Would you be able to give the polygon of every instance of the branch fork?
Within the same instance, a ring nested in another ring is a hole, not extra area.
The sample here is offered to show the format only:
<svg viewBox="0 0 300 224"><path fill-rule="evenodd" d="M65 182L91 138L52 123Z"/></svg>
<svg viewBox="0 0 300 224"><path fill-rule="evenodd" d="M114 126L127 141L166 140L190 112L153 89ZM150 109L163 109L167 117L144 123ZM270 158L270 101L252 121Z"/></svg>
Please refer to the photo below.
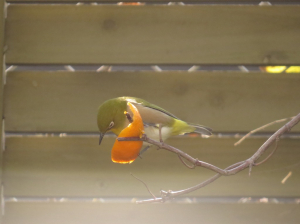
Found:
<svg viewBox="0 0 300 224"><path fill-rule="evenodd" d="M224 169L222 169L214 165L204 162L192 157L186 153L172 146L166 144L161 141L156 141L147 137L145 134L140 138L136 137L132 137L118 138L119 141L143 141L177 154L181 162L188 168L193 169L197 166L203 167L207 169L211 170L217 173L216 175L203 182L199 184L186 189L181 190L177 191L168 190L168 191L161 190L161 198L155 197L144 182L138 178L134 177L145 185L149 192L153 197L153 199L138 201L136 203L143 203L164 202L178 196L192 192L206 186L222 176L226 176L233 175L249 167L249 177L253 167L260 165L265 162L273 155L277 148L280 137L285 133L290 131L300 120L300 112L298 115L291 118L281 119L270 123L252 131L245 136L239 141L234 145L241 144L239 143L245 139L245 137L272 124L281 122L286 120L291 119L291 120L274 133L251 157L244 161L241 161L230 166ZM255 163L262 155L275 141L275 146L273 150L265 159L260 162ZM188 165L183 159L189 161L193 165Z"/></svg>

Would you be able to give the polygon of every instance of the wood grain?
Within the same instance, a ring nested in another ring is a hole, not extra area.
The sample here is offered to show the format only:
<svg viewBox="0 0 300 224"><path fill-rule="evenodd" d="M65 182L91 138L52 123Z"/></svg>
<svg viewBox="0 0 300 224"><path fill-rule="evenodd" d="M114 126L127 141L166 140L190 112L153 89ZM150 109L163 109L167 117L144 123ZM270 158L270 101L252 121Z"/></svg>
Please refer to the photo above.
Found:
<svg viewBox="0 0 300 224"><path fill-rule="evenodd" d="M176 224L189 223L200 223L213 224L217 223L230 224L252 224L253 222L258 224L271 223L275 224L290 223L296 224L300 219L300 210L299 205L291 204L192 204L163 204L147 205L123 204L79 203L7 203L5 221L6 224L36 224L40 223L49 224L62 224L69 223L78 224L87 223L92 224L105 223L109 224L120 223L141 224L139 223L152 224L154 223L159 224L172 223Z"/></svg>
<svg viewBox="0 0 300 224"><path fill-rule="evenodd" d="M275 120L296 115L300 110L299 98L300 92L300 76L296 74L271 74L230 72L195 72L191 73L185 72L163 72L159 73L151 72L105 72L101 73L91 72L29 72L10 72L7 76L7 83L5 87L5 108L6 131L11 132L98 132L96 117L98 106L108 99L121 96L133 96L141 98L164 108L185 121L209 126L216 132L247 132ZM277 124L264 131L275 131L284 124ZM300 127L296 126L292 131L300 131Z"/></svg>
<svg viewBox="0 0 300 224"><path fill-rule="evenodd" d="M57 2L63 3L65 2L69 2L78 3L78 1L76 0L9 0L6 2L14 3L33 2L37 3L41 2L45 3L50 2L48 3ZM240 3L251 3L251 4L255 3L259 3L262 1L260 0L214 0L213 3L231 3L235 2ZM115 0L82 0L79 2L90 2L95 3L93 2L106 3L117 3L121 1ZM206 0L172 0L172 2L187 2L189 3L194 2L201 3L203 2L207 4L209 2ZM141 2L149 3L158 2L167 4L169 2L165 0L144 0ZM269 2L281 3L285 3L289 2L289 3L293 2L297 2L297 0L287 0L289 1L283 0L272 0ZM128 2L132 3L134 1L130 0L124 0L121 2Z"/></svg>
<svg viewBox="0 0 300 224"><path fill-rule="evenodd" d="M3 114L4 110L3 103L4 105L4 99L3 95L4 91L4 80L5 76L4 71L4 28L5 21L4 8L4 1L1 1L0 4L0 55L0 187L2 190L3 177L2 177L3 157L4 141L5 141L3 132L4 128ZM0 206L0 223L2 223L3 207L4 206ZM4 199L3 198L2 191L1 191L0 195L0 199L1 203Z"/></svg>
<svg viewBox="0 0 300 224"><path fill-rule="evenodd" d="M12 64L245 64L299 64L300 56L300 45L298 39L300 32L300 5L266 7L246 5L225 6L190 5L182 6L148 5L144 6L86 5L13 5L8 6L8 14L6 30L7 58L7 63Z"/></svg>
<svg viewBox="0 0 300 224"><path fill-rule="evenodd" d="M93 137L8 137L7 142L7 148L4 154L4 169L5 197L118 197L151 197L143 185L129 174L132 173L146 182L155 195L159 195L160 190L180 190L197 184L214 175L212 171L201 168L190 170L183 165L175 154L162 150L150 149L144 154L142 159L138 159L129 165L113 163L110 158L110 153L114 140L113 136L104 139L101 146L98 145L98 136ZM265 197L297 197L300 193L299 139L281 139L278 150L267 163L253 169L251 177L248 176L248 170L243 171L234 176L222 177L208 187L203 188L186 196L231 197L235 196L242 197L252 196ZM232 164L250 157L266 139L248 139L241 145L237 147L232 146L236 139L220 139L216 138L208 139L179 137L170 139L168 143L186 152L196 158L224 168ZM281 180L291 171L293 175L282 185Z"/></svg>

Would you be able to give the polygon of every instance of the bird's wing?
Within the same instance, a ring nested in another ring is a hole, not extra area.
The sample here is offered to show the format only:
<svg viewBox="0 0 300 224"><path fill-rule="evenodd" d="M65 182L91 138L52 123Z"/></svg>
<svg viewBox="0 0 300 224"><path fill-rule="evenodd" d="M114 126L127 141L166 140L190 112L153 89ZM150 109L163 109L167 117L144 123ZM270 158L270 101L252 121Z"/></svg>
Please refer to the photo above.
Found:
<svg viewBox="0 0 300 224"><path fill-rule="evenodd" d="M130 97L123 97L123 99L132 103L136 106L143 119L144 124L147 126L156 126L156 128L158 124L163 124L167 126L172 126L175 120L176 119L182 121L174 115L167 111L162 108L159 107L144 100L138 98ZM187 123L189 126L195 128L194 132L201 133L199 134L211 135L213 130L209 128L204 126L190 123Z"/></svg>
<svg viewBox="0 0 300 224"><path fill-rule="evenodd" d="M174 118L163 112L159 110L157 110L153 108L147 107L141 104L136 103L138 104L132 103L135 105L139 112L142 118L144 123L149 124L147 125L155 126L159 124L163 124L165 126L169 126L173 124L174 120Z"/></svg>
<svg viewBox="0 0 300 224"><path fill-rule="evenodd" d="M133 102L131 103L139 104L145 107L161 112L173 118L177 119L181 120L180 119L171 113L160 107L156 105L150 103L146 101L139 98L131 97L124 97L126 101Z"/></svg>

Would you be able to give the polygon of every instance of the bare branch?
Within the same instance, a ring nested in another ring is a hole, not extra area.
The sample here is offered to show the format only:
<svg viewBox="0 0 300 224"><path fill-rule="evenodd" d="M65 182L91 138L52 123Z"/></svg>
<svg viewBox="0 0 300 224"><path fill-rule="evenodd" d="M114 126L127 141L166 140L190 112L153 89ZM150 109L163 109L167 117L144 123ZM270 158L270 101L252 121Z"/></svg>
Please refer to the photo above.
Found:
<svg viewBox="0 0 300 224"><path fill-rule="evenodd" d="M253 163L252 163L250 164L249 165L249 178L251 176L252 166L253 168Z"/></svg>
<svg viewBox="0 0 300 224"><path fill-rule="evenodd" d="M278 130L257 150L251 157L244 161L239 162L230 166L225 169L222 169L211 164L195 159L186 153L176 148L161 142L159 142L149 138L145 135L140 138L118 138L119 141L144 141L157 146L164 149L177 154L182 161L182 157L196 166L204 167L217 173L219 173L205 181L197 185L183 190L177 191L161 191L161 198L157 198L146 200L136 202L139 203L163 202L177 196L191 192L201 188L211 183L223 175L226 176L235 174L249 167L249 176L253 166L259 165L263 163L269 159L277 148L277 143L280 136L289 131L300 121L300 112L297 116L293 117L291 121L290 121ZM261 156L276 140L275 148L273 151L268 157L259 163L255 163ZM274 122L276 123L283 120L279 120ZM266 125L262 126L266 128Z"/></svg>
<svg viewBox="0 0 300 224"><path fill-rule="evenodd" d="M222 169L216 166L199 160L194 158L186 153L174 147L161 142L159 142L149 138L145 135L142 136L142 138L131 137L129 138L118 138L119 141L144 141L157 146L160 148L167 150L176 154L180 156L193 164L197 166L203 167L207 169L211 170L222 175L228 176L229 175L233 175L248 167L250 167L250 173L251 171L251 167L249 166L253 166L255 161L262 155L273 142L283 134L288 131L299 122L300 118L300 112L298 115L294 117L291 121L286 124L271 136L257 151L254 155L245 161L238 167L236 167L232 169L226 170L228 169Z"/></svg>
<svg viewBox="0 0 300 224"><path fill-rule="evenodd" d="M120 141L145 141L145 139L146 141L145 136L140 137L142 138L136 137L118 137L117 140Z"/></svg>
<svg viewBox="0 0 300 224"><path fill-rule="evenodd" d="M188 168L191 169L193 169L197 166L195 164L191 165L189 165L184 161L180 155L178 155L178 157L183 164Z"/></svg>
<svg viewBox="0 0 300 224"><path fill-rule="evenodd" d="M218 178L222 176L221 174L216 174L216 175L201 183L192 187L183 190L175 191L170 191L172 190L166 191L161 190L161 198L149 199L148 200L136 201L136 203L140 204L144 203L163 202L172 198L180 196L194 191L204 187L218 179ZM244 161L240 162L239 162L228 167L225 169L231 169L235 167L240 165Z"/></svg>
<svg viewBox="0 0 300 224"><path fill-rule="evenodd" d="M224 170L211 164L204 162L194 158L186 153L174 147L161 142L159 142L149 138L145 135L143 135L142 138L134 137L121 137L117 138L119 142L120 141L144 141L151 144L163 149L167 150L176 154L182 157L193 164L194 164L197 166L203 167L221 174L224 175L231 175L233 174L229 174L227 170Z"/></svg>
<svg viewBox="0 0 300 224"><path fill-rule="evenodd" d="M131 173L132 176L139 181L144 184L144 185L148 191L152 196L155 200L156 198L156 197L151 191L146 183Z"/></svg>
<svg viewBox="0 0 300 224"><path fill-rule="evenodd" d="M252 134L253 134L270 126L274 124L283 122L294 118L295 117L291 117L289 118L285 118L278 120L276 120L260 127L251 131L244 136L238 141L233 145L236 146L243 142L244 140Z"/></svg>
<svg viewBox="0 0 300 224"><path fill-rule="evenodd" d="M284 178L281 182L282 184L286 184L285 183L290 176L292 175L292 171L290 171Z"/></svg>
<svg viewBox="0 0 300 224"><path fill-rule="evenodd" d="M260 165L268 160L275 152L277 150L279 138L277 138L276 137L275 146L273 150L265 159L258 163L255 163L252 165L256 166Z"/></svg>

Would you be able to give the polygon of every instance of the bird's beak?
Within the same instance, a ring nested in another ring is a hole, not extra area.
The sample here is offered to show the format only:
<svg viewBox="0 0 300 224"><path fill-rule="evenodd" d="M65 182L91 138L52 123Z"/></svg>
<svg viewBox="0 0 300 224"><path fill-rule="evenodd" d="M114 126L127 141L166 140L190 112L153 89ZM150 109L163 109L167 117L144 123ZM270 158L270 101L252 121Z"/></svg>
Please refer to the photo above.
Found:
<svg viewBox="0 0 300 224"><path fill-rule="evenodd" d="M100 133L99 141L99 145L100 145L105 134L106 133Z"/></svg>

